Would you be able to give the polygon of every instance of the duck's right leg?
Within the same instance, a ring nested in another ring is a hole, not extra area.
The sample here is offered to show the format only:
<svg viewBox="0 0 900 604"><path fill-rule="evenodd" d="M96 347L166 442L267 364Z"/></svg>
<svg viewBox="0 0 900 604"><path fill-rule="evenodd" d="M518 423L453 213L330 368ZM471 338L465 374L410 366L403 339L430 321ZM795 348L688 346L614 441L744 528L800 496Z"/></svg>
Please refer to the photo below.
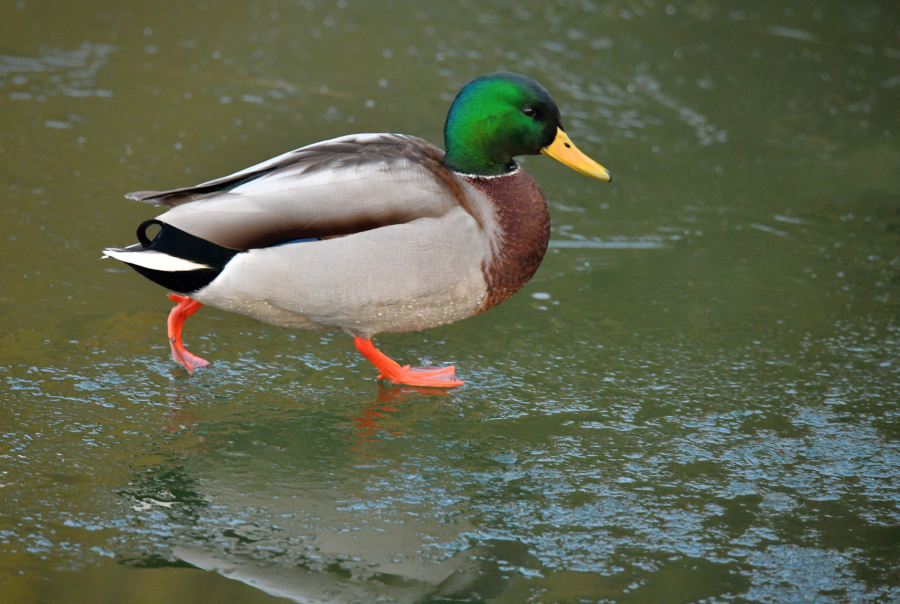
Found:
<svg viewBox="0 0 900 604"><path fill-rule="evenodd" d="M186 319L198 311L204 304L187 296L170 293L167 297L178 304L170 312L167 323L168 334L173 360L187 369L188 373L193 374L195 368L208 366L209 362L188 352L184 347L181 336L183 325Z"/></svg>
<svg viewBox="0 0 900 604"><path fill-rule="evenodd" d="M359 352L363 354L381 373L377 379L385 379L395 384L444 388L460 386L465 383L456 377L454 366L440 367L419 367L401 366L380 351L376 349L372 340L354 336L354 342Z"/></svg>

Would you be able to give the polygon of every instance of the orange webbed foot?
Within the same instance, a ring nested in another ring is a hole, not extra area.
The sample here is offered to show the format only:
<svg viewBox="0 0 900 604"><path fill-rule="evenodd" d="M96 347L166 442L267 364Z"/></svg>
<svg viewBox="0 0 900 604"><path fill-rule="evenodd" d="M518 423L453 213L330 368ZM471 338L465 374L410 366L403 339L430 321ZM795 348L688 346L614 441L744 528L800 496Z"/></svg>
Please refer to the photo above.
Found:
<svg viewBox="0 0 900 604"><path fill-rule="evenodd" d="M415 386L450 387L459 386L465 383L458 379L455 373L455 366L437 367L412 367L408 365L398 368L400 370L387 377L383 373L378 376L378 379L386 379L395 384L401 384Z"/></svg>
<svg viewBox="0 0 900 604"><path fill-rule="evenodd" d="M195 369L208 366L210 363L206 360L195 355L186 350L181 342L170 339L170 344L173 360L184 367L192 375Z"/></svg>
<svg viewBox="0 0 900 604"><path fill-rule="evenodd" d="M385 379L394 384L443 388L460 386L465 383L457 378L454 366L440 367L419 367L401 366L397 363L376 349L372 340L354 336L354 342L357 348L380 372L377 379Z"/></svg>
<svg viewBox="0 0 900 604"><path fill-rule="evenodd" d="M195 313L202 307L202 303L189 297L169 293L168 298L178 304L170 312L167 323L168 334L173 360L184 367L192 375L195 369L208 366L209 362L192 354L184 348L181 336L184 322L187 318Z"/></svg>

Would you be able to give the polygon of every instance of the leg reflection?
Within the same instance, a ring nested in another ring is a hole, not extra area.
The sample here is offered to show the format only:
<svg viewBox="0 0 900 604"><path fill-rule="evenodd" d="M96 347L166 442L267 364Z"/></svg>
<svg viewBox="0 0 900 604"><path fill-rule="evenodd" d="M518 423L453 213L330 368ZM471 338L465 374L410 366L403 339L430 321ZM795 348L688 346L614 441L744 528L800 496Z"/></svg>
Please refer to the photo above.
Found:
<svg viewBox="0 0 900 604"><path fill-rule="evenodd" d="M377 442L376 435L383 434L392 437L402 437L408 432L402 425L391 420L397 418L401 410L396 407L411 398L415 400L420 400L426 397L439 397L443 398L452 396L445 391L436 390L432 388L401 385L381 386L374 402L369 403L362 409L361 414L353 418L354 426L351 449L363 455L361 448L364 443Z"/></svg>

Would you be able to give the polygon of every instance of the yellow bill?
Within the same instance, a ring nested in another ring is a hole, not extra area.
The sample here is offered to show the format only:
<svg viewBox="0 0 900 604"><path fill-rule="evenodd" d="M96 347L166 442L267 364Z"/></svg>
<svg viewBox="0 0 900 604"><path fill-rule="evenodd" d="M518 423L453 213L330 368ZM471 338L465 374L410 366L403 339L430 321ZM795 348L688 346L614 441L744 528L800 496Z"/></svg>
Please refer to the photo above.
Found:
<svg viewBox="0 0 900 604"><path fill-rule="evenodd" d="M604 181L611 181L611 175L606 169L577 149L563 130L558 129L556 137L550 145L541 149L541 153L550 156L580 173Z"/></svg>

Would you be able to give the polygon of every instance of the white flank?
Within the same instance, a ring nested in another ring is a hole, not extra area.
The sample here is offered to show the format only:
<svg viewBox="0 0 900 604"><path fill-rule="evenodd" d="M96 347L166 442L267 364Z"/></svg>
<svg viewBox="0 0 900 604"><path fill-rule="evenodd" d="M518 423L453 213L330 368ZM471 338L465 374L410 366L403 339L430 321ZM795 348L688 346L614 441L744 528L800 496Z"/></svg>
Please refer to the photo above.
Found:
<svg viewBox="0 0 900 604"><path fill-rule="evenodd" d="M109 248L104 250L104 258L110 257L121 261L127 264L140 266L152 270L172 272L188 271L213 268L207 265L197 263L155 251L147 250L136 252L128 252Z"/></svg>

